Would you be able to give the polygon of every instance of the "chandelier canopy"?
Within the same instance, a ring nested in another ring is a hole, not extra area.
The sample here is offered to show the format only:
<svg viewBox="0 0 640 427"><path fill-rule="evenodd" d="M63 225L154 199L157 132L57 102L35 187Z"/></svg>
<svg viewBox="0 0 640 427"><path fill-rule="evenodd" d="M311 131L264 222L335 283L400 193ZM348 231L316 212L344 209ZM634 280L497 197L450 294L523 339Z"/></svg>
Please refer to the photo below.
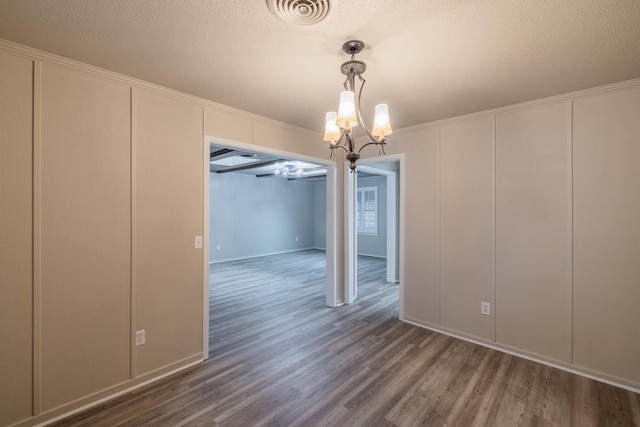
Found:
<svg viewBox="0 0 640 427"><path fill-rule="evenodd" d="M366 45L361 41L355 39L344 43L341 49L347 54L351 55L351 60L344 62L341 67L341 71L346 77L344 84L345 91L341 92L338 112L333 111L326 113L324 140L328 142L332 159L335 155L334 150L339 147L346 151L346 158L350 163L351 172L356 172L356 163L360 156L360 151L370 145L379 145L381 154L384 154L385 137L392 133L387 104L379 104L375 106L373 127L371 131L362 118L361 109L361 102L362 90L366 81L362 76L366 69L366 63L355 59L355 55L362 51ZM355 128L361 123L370 140L356 151L355 142ZM356 76L359 82L359 87L357 87Z"/></svg>

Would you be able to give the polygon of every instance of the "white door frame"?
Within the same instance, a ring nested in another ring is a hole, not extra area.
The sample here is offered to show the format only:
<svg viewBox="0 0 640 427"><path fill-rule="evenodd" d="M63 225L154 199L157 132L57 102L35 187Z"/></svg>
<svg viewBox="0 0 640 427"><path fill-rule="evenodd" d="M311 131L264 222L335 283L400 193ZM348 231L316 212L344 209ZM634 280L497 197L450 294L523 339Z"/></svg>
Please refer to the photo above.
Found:
<svg viewBox="0 0 640 427"><path fill-rule="evenodd" d="M399 282L398 271L398 257L397 220L397 172L384 170L362 164L358 168L359 171L365 172L376 175L386 177L386 228L387 232L386 241L386 282L395 283Z"/></svg>
<svg viewBox="0 0 640 427"><path fill-rule="evenodd" d="M204 178L203 249L203 358L208 360L209 348L209 281L210 211L210 145L212 144L229 148L249 151L320 164L327 167L326 236L326 305L330 307L337 307L341 302L338 297L337 262L337 244L338 240L337 229L337 170L335 161L275 149L258 145L240 142L212 136L204 135Z"/></svg>
<svg viewBox="0 0 640 427"><path fill-rule="evenodd" d="M387 155L358 160L358 169L387 176L387 214L388 224L398 213L398 236L389 236L389 230L395 233L396 228L387 226L387 253L396 253L395 241L397 246L398 260L390 260L387 256L387 281L399 281L400 297L400 318L402 318L403 311L404 255L404 189L405 165L404 154ZM357 296L357 233L355 217L355 202L357 181L356 174L349 173L349 168L345 166L345 267L345 301L349 303L353 302ZM400 165L400 170L398 174L378 169L374 169L367 165L391 161L398 161ZM396 179L400 180L399 209L395 209L395 204L390 204L388 200L396 200Z"/></svg>
<svg viewBox="0 0 640 427"><path fill-rule="evenodd" d="M344 274L345 290L344 300L346 304L350 304L354 302L357 297L357 245L356 206L357 184L356 173L352 172L348 162L344 162L344 219L345 225L344 246Z"/></svg>

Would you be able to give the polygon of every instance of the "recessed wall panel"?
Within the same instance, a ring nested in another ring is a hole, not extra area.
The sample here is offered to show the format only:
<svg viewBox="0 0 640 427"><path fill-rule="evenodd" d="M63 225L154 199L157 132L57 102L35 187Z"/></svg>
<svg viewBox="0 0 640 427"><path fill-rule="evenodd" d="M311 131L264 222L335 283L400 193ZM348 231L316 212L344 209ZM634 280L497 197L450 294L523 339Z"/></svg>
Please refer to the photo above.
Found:
<svg viewBox="0 0 640 427"><path fill-rule="evenodd" d="M329 160L330 158L330 152L328 143L325 141L323 141L323 135L319 133L305 132L301 132L301 153L305 155L316 157Z"/></svg>
<svg viewBox="0 0 640 427"><path fill-rule="evenodd" d="M569 101L496 115L496 122L496 339L499 343L564 362L570 362L571 353L571 105Z"/></svg>
<svg viewBox="0 0 640 427"><path fill-rule="evenodd" d="M254 120L253 125L254 133L253 142L258 145L295 153L303 153L301 143L302 139L301 132L291 127L278 123L265 122Z"/></svg>
<svg viewBox="0 0 640 427"><path fill-rule="evenodd" d="M253 128L252 119L241 115L226 111L207 108L204 110L205 132L206 135L227 139L238 142L253 143Z"/></svg>
<svg viewBox="0 0 640 427"><path fill-rule="evenodd" d="M194 247L194 236L203 236L203 175L204 171L202 107L176 98L137 89L134 93L135 117L134 127L135 139L135 256L136 262L135 285L136 303L135 308L135 329L146 331L146 344L136 347L136 375L152 372L202 352L203 308L203 249Z"/></svg>
<svg viewBox="0 0 640 427"><path fill-rule="evenodd" d="M481 301L493 303L493 126L493 118L489 117L447 125L440 128L440 323L443 327L466 334L487 339L493 339L492 317L480 314Z"/></svg>
<svg viewBox="0 0 640 427"><path fill-rule="evenodd" d="M39 252L41 256L39 288L41 305L40 323L41 349L37 362L41 368L41 404L44 411L125 381L129 378L130 350L131 193L130 186L130 87L44 63L41 78L41 96L40 182L35 185L39 190L41 212L36 226L40 231Z"/></svg>
<svg viewBox="0 0 640 427"><path fill-rule="evenodd" d="M397 136L398 149L405 154L405 188L404 211L405 231L404 240L405 244L404 253L405 268L403 290L403 301L404 319L423 324L437 324L438 314L438 163L437 128L413 133L408 133Z"/></svg>
<svg viewBox="0 0 640 427"><path fill-rule="evenodd" d="M33 314L32 307L33 290L32 271L33 267L32 248L32 183L32 161L33 61L6 54L0 54L0 155L0 340L0 419L0 425L8 425L32 415L32 333Z"/></svg>
<svg viewBox="0 0 640 427"><path fill-rule="evenodd" d="M636 86L574 100L574 354L574 363L579 366L640 385L640 237L640 87Z"/></svg>

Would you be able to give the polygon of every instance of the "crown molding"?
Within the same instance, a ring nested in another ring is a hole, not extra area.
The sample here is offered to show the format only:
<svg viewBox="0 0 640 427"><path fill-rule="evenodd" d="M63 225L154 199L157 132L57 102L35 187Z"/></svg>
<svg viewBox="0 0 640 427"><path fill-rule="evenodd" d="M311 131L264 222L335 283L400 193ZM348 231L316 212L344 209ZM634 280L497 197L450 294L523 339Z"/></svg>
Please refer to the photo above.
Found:
<svg viewBox="0 0 640 427"><path fill-rule="evenodd" d="M631 87L640 86L640 78L623 81L571 92L510 105L443 119L403 128L397 130L393 133L399 135L413 133L436 128L450 124L490 117L511 112L535 108L546 105L575 100L581 98L592 96L603 93L619 90Z"/></svg>
<svg viewBox="0 0 640 427"><path fill-rule="evenodd" d="M171 89L139 79L67 58L0 38L0 51L24 57L28 59L58 66L71 71L79 71L100 78L120 83L141 90L146 90L168 96L207 108L225 112L249 119L267 123L275 124L306 133L321 134L312 130L293 125L255 114L206 99Z"/></svg>
<svg viewBox="0 0 640 427"><path fill-rule="evenodd" d="M137 88L159 93L208 108L229 113L249 119L267 123L282 125L309 134L320 134L321 132L293 125L263 116L258 115L210 100L185 93L118 73L87 64L0 38L0 51L11 53L33 60L49 63L71 70L80 71L98 77L114 81ZM524 102L434 121L395 130L396 135L412 133L435 128L449 124L489 117L510 112L534 108L550 104L573 100L598 94L640 85L640 78L614 83Z"/></svg>

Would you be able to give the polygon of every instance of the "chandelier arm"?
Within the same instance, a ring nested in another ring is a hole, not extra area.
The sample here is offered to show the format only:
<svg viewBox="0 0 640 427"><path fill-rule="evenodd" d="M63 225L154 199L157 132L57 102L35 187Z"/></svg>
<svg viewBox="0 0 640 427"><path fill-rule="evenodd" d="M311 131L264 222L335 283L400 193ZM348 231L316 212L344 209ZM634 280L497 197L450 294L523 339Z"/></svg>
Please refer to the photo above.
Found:
<svg viewBox="0 0 640 427"><path fill-rule="evenodd" d="M346 131L343 129L341 129L341 133L340 138L337 139L335 145L336 146L344 146L345 140Z"/></svg>
<svg viewBox="0 0 640 427"><path fill-rule="evenodd" d="M344 149L346 153L349 153L349 150L345 146L341 144L342 145L336 145L332 147L330 147L331 149L340 148Z"/></svg>
<svg viewBox="0 0 640 427"><path fill-rule="evenodd" d="M342 128L340 137L334 142L329 144L329 148L332 149L338 147L345 149L348 153L348 151L345 145L346 143L346 137L345 139L346 131Z"/></svg>
<svg viewBox="0 0 640 427"><path fill-rule="evenodd" d="M372 141L374 142L369 142L363 145L357 152L358 154L366 147L372 145L382 145L382 146L386 143L382 142Z"/></svg>
<svg viewBox="0 0 640 427"><path fill-rule="evenodd" d="M382 144L386 141L384 137L377 138L373 135L368 127L362 117L361 108L361 98L364 85L366 81L360 74L356 74L361 82L361 83L356 100L356 111L359 122L361 123L365 131L369 137L373 142L365 144L358 152L365 146L372 144Z"/></svg>

